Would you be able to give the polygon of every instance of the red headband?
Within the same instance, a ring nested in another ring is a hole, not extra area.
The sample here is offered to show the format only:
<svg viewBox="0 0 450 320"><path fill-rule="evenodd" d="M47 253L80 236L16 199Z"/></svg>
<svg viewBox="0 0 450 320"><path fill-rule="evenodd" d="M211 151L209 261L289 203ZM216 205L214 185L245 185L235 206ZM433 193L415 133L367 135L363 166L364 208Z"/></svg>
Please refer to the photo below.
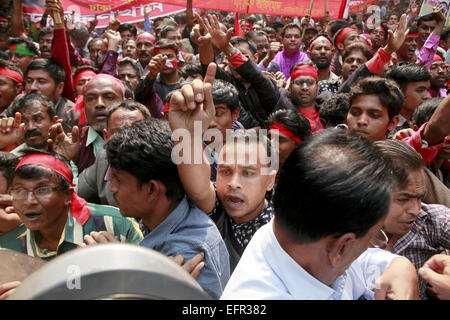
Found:
<svg viewBox="0 0 450 320"><path fill-rule="evenodd" d="M294 133L281 124L277 123L273 123L269 129L269 132L273 130L278 130L280 134L281 134L289 138L295 142L298 143L302 143L303 141L294 135Z"/></svg>
<svg viewBox="0 0 450 320"><path fill-rule="evenodd" d="M336 39L336 46L344 41L346 37L350 32L355 31L354 29L347 27L345 27L340 33Z"/></svg>
<svg viewBox="0 0 450 320"><path fill-rule="evenodd" d="M254 24L250 21L246 20L247 21L242 21L244 22L240 25L243 26L248 26L252 27L253 25Z"/></svg>
<svg viewBox="0 0 450 320"><path fill-rule="evenodd" d="M97 74L88 82L90 82L95 79L100 78L106 79L110 80L115 83L119 86L121 90L123 95L125 96L126 89L123 83L117 78L108 74L104 74L102 72L101 74Z"/></svg>
<svg viewBox="0 0 450 320"><path fill-rule="evenodd" d="M85 110L84 103L84 96L85 95L81 94L76 97L75 101L75 105L68 111L73 110L78 114L80 115L80 117L78 123L79 126L86 124L87 122L85 115L84 108ZM112 81L117 84L120 88L124 97L125 97L125 93L126 89L122 82L118 79L110 75L106 74L96 74L94 73L93 77L84 85L82 90L83 94L87 85L93 80L97 78L101 78L108 79ZM78 74L74 81L75 86L77 85L75 84L79 81L78 76Z"/></svg>
<svg viewBox="0 0 450 320"><path fill-rule="evenodd" d="M332 50L334 47L332 43L331 43L329 39L324 36L320 36L318 37L314 40L311 43L307 50L308 54L311 51L315 43L320 40L325 39L330 45Z"/></svg>
<svg viewBox="0 0 450 320"><path fill-rule="evenodd" d="M176 49L172 48L155 48L154 50L154 54L157 55L160 50L165 49L169 49L173 51L177 56L178 54L178 53Z"/></svg>
<svg viewBox="0 0 450 320"><path fill-rule="evenodd" d="M78 86L77 85L79 80L83 77L91 76L93 77L97 75L98 74L89 69L87 69L78 73L73 82L74 87Z"/></svg>
<svg viewBox="0 0 450 320"><path fill-rule="evenodd" d="M359 35L360 39L364 40L367 45L369 45L373 53L374 51L374 44L372 40L369 35L365 34L361 34Z"/></svg>
<svg viewBox="0 0 450 320"><path fill-rule="evenodd" d="M444 61L439 55L435 54L433 58L433 63L436 62L444 62Z"/></svg>
<svg viewBox="0 0 450 320"><path fill-rule="evenodd" d="M136 38L136 42L142 39L145 39L150 41L154 44L156 44L156 42L155 38L154 38L150 36L144 35L140 35Z"/></svg>
<svg viewBox="0 0 450 320"><path fill-rule="evenodd" d="M376 27L376 29L380 29L385 32L386 32L386 29L381 25L380 25Z"/></svg>
<svg viewBox="0 0 450 320"><path fill-rule="evenodd" d="M291 82L292 82L297 78L300 76L308 76L314 78L317 82L318 80L318 70L314 67L310 65L302 65L295 67L291 74Z"/></svg>
<svg viewBox="0 0 450 320"><path fill-rule="evenodd" d="M406 38L411 37L418 37L418 34L416 33L411 33L407 35Z"/></svg>
<svg viewBox="0 0 450 320"><path fill-rule="evenodd" d="M23 84L23 78L21 74L13 70L1 67L0 68L0 76L4 76L11 79L16 82L21 84L22 82Z"/></svg>
<svg viewBox="0 0 450 320"><path fill-rule="evenodd" d="M169 111L170 103L169 101L165 103L164 106L163 113L168 113Z"/></svg>
<svg viewBox="0 0 450 320"><path fill-rule="evenodd" d="M20 161L15 170L25 165L36 165L44 167L49 169L59 174L65 178L72 185L72 174L69 168L60 160L50 155L42 154L31 154L23 157ZM71 213L74 218L83 225L84 225L91 215L89 210L86 206L86 201L82 198L77 195L75 191L73 191L71 199Z"/></svg>

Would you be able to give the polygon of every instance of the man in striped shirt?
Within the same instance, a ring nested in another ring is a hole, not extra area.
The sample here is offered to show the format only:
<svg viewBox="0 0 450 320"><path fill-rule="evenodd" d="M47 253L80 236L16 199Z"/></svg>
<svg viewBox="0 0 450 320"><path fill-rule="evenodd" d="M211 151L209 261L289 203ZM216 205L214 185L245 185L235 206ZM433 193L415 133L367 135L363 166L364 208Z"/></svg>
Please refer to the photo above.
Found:
<svg viewBox="0 0 450 320"><path fill-rule="evenodd" d="M71 186L72 180L71 171L63 158L58 155L53 155L33 151L22 158L15 170L10 191L13 199L13 205L22 222L18 227L0 236L0 247L14 250L49 261L56 256L85 245L84 237L95 231L109 231L122 242L139 244L143 237L138 225L134 220L123 217L117 208L86 203L85 199L79 198Z"/></svg>
<svg viewBox="0 0 450 320"><path fill-rule="evenodd" d="M447 206L432 204L426 204L422 202L426 192L424 178L424 163L420 155L408 145L401 141L390 139L376 142L384 154L393 161L393 175L395 182L392 194L392 201L383 229L388 238L386 250L406 257L413 263L417 270L432 256L450 248L450 210ZM419 291L421 299L427 299L427 286L425 281L419 276Z"/></svg>

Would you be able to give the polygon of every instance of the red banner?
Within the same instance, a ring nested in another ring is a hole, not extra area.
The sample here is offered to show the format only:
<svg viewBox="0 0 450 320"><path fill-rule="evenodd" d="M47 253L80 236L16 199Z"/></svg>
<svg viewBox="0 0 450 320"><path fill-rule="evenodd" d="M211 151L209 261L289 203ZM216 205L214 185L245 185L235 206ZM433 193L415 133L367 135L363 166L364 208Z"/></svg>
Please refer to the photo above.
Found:
<svg viewBox="0 0 450 320"><path fill-rule="evenodd" d="M124 22L135 22L144 20L144 9L146 5L153 4L154 9L148 17L152 18L169 15L185 10L186 6L186 0L162 0L158 2L146 0L62 0L66 13L68 14L75 10L76 19L86 23L94 19L97 14L98 23L97 27L103 27L108 24L115 11L117 11L119 21ZM311 7L311 16L314 18L323 17L326 3L332 19L338 18L341 6L341 0L231 0L192 0L192 4L193 8L261 14L287 16L302 16L306 15ZM37 23L41 20L42 14L44 11L45 0L23 0L24 12L26 12L32 22Z"/></svg>
<svg viewBox="0 0 450 320"><path fill-rule="evenodd" d="M143 0L92 0L88 1L84 0L62 0L66 15L75 12L75 21L79 21L87 24L97 16L98 22L97 27L106 27L116 11L117 12L119 21L123 23L128 22L136 22L144 20L144 9L148 4L153 4L153 10L149 15L150 19L162 16L171 15L186 10L185 4L181 6L177 5ZM23 4L25 12L33 23L40 23L45 5L45 0L24 0Z"/></svg>
<svg viewBox="0 0 450 320"><path fill-rule="evenodd" d="M349 0L348 3L348 14L354 14L363 12L364 8L364 6L365 4L367 9L368 8L372 5L375 5L375 0Z"/></svg>

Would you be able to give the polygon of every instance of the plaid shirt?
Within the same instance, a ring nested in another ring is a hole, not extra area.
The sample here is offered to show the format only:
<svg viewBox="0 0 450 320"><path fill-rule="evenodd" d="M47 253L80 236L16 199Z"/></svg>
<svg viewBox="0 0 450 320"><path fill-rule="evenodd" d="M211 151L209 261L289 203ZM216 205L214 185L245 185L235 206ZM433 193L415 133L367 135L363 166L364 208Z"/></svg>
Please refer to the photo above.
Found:
<svg viewBox="0 0 450 320"><path fill-rule="evenodd" d="M450 209L442 205L429 205L422 203L422 207L418 217L409 232L401 237L395 244L392 252L403 256L407 258L413 263L417 270L422 267L427 260L432 256L441 252L442 248L447 250L450 249ZM426 282L419 276L419 290L421 299L425 299Z"/></svg>

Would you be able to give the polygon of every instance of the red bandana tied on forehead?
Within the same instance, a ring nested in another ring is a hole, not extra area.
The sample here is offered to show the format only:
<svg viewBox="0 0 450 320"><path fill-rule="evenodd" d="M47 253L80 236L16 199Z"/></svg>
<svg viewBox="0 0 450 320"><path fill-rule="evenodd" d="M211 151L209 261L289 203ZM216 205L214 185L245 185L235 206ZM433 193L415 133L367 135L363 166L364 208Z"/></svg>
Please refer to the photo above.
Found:
<svg viewBox="0 0 450 320"><path fill-rule="evenodd" d="M70 170L64 162L50 155L44 154L31 154L22 158L17 166L15 170L25 165L36 165L44 167L49 169L59 174L65 178L72 186L72 175ZM87 201L77 195L73 190L70 207L72 216L80 223L84 225L90 217L90 210L86 207Z"/></svg>
<svg viewBox="0 0 450 320"><path fill-rule="evenodd" d="M292 82L297 78L301 76L308 76L314 78L317 82L318 80L318 69L311 65L301 65L296 67L295 67L291 74L291 82Z"/></svg>
<svg viewBox="0 0 450 320"><path fill-rule="evenodd" d="M307 51L309 54L312 49L315 43L320 40L326 40L330 45L331 49L335 48L334 47L332 43L331 43L329 39L323 36L321 36L317 37L315 40L314 39L311 43L307 50Z"/></svg>
<svg viewBox="0 0 450 320"><path fill-rule="evenodd" d="M347 36L350 32L355 31L355 30L349 27L345 27L340 33L336 39L336 46L344 41Z"/></svg>
<svg viewBox="0 0 450 320"><path fill-rule="evenodd" d="M74 87L76 87L78 83L81 78L90 76L93 77L97 75L93 70L87 69L78 73L73 82Z"/></svg>
<svg viewBox="0 0 450 320"><path fill-rule="evenodd" d="M294 133L281 124L277 123L273 123L269 129L269 132L276 130L280 131L279 132L279 134L281 134L287 137L293 141L297 143L302 143L303 141L297 137L296 137Z"/></svg>
<svg viewBox="0 0 450 320"><path fill-rule="evenodd" d="M23 84L23 78L21 74L11 69L0 67L0 76L4 76L11 79L16 82L21 84L22 82Z"/></svg>
<svg viewBox="0 0 450 320"><path fill-rule="evenodd" d="M136 42L142 39L145 39L150 41L154 44L156 44L156 39L150 36L146 35L140 35L136 38Z"/></svg>
<svg viewBox="0 0 450 320"><path fill-rule="evenodd" d="M433 58L433 63L440 62L444 62L444 60L437 54L435 54Z"/></svg>

